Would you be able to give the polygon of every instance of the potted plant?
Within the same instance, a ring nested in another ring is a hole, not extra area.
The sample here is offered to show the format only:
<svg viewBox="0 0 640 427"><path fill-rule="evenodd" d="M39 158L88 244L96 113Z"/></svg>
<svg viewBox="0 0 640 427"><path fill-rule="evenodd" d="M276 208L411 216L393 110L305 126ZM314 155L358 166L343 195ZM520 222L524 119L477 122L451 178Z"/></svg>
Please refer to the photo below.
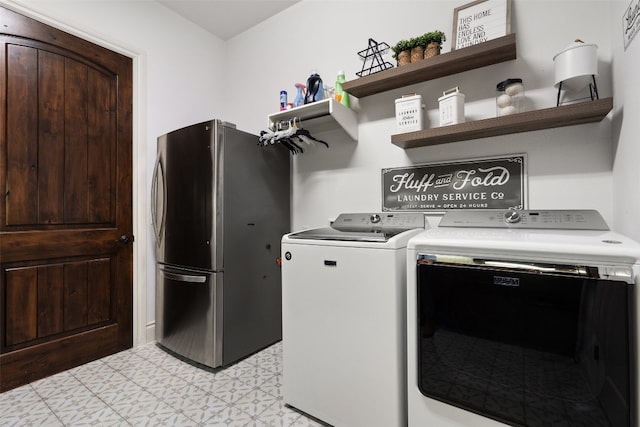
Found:
<svg viewBox="0 0 640 427"><path fill-rule="evenodd" d="M422 42L425 43L425 50L424 57L429 58L439 54L442 47L443 42L446 41L446 37L444 33L438 30L426 33L420 36Z"/></svg>
<svg viewBox="0 0 640 427"><path fill-rule="evenodd" d="M392 57L397 60L398 66L405 65L411 62L410 53L410 41L404 39L399 41L392 47L393 53Z"/></svg>
<svg viewBox="0 0 640 427"><path fill-rule="evenodd" d="M411 62L416 62L424 59L424 55L427 44L422 36L413 38L409 39L410 52L411 58Z"/></svg>

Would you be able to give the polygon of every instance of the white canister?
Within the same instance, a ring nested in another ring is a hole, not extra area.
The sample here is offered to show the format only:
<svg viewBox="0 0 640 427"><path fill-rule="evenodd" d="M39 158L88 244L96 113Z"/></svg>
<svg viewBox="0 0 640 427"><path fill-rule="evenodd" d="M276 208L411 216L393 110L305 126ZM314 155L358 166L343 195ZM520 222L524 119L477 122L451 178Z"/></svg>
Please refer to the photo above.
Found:
<svg viewBox="0 0 640 427"><path fill-rule="evenodd" d="M456 87L451 89L444 91L442 97L438 98L440 115L440 126L444 126L462 123L465 123L464 104L465 95L459 91L459 87Z"/></svg>
<svg viewBox="0 0 640 427"><path fill-rule="evenodd" d="M395 100L395 105L397 129L399 133L423 130L423 123L422 100L421 95L413 94L409 95L404 95L400 98Z"/></svg>
<svg viewBox="0 0 640 427"><path fill-rule="evenodd" d="M593 76L598 75L597 66L598 62L597 57L597 45L593 44L585 44L581 40L577 40L553 57L555 69L554 87L558 87L562 82L562 89L574 91L580 91L593 81Z"/></svg>

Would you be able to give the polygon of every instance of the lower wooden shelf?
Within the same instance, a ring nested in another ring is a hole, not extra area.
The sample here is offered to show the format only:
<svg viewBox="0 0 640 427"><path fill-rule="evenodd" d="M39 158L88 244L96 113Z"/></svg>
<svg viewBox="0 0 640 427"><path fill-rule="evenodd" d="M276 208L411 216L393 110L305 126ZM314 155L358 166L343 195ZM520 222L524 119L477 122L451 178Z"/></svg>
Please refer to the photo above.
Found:
<svg viewBox="0 0 640 427"><path fill-rule="evenodd" d="M406 149L502 135L595 122L602 120L613 109L613 97L544 109L447 126L433 128L425 130L392 135L391 142L400 147Z"/></svg>

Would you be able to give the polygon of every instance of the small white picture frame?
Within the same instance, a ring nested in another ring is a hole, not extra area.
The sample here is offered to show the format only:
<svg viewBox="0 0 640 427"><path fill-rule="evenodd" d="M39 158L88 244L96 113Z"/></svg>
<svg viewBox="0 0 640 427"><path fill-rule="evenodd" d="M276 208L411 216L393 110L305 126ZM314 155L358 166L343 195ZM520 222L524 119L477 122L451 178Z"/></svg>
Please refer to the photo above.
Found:
<svg viewBox="0 0 640 427"><path fill-rule="evenodd" d="M511 0L477 0L454 9L452 43L452 50L460 49L501 37L505 36L511 32Z"/></svg>

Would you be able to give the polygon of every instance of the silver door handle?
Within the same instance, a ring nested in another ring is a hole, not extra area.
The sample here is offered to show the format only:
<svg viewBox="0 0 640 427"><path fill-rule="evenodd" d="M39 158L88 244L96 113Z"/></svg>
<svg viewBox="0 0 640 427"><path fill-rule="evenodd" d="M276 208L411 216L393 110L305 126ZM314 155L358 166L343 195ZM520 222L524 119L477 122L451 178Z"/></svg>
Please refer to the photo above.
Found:
<svg viewBox="0 0 640 427"><path fill-rule="evenodd" d="M163 191L166 191L165 184L164 171L162 166L160 154L159 154L154 167L151 192L151 208L152 224L156 239L160 239L165 218L165 206L166 194L163 194L163 206L160 207L162 216L159 222L157 221L158 209L158 180L162 179L162 187Z"/></svg>
<svg viewBox="0 0 640 427"><path fill-rule="evenodd" d="M166 270L162 269L162 273L164 274L167 279L173 280L192 283L206 283L206 276L198 276L172 273Z"/></svg>

